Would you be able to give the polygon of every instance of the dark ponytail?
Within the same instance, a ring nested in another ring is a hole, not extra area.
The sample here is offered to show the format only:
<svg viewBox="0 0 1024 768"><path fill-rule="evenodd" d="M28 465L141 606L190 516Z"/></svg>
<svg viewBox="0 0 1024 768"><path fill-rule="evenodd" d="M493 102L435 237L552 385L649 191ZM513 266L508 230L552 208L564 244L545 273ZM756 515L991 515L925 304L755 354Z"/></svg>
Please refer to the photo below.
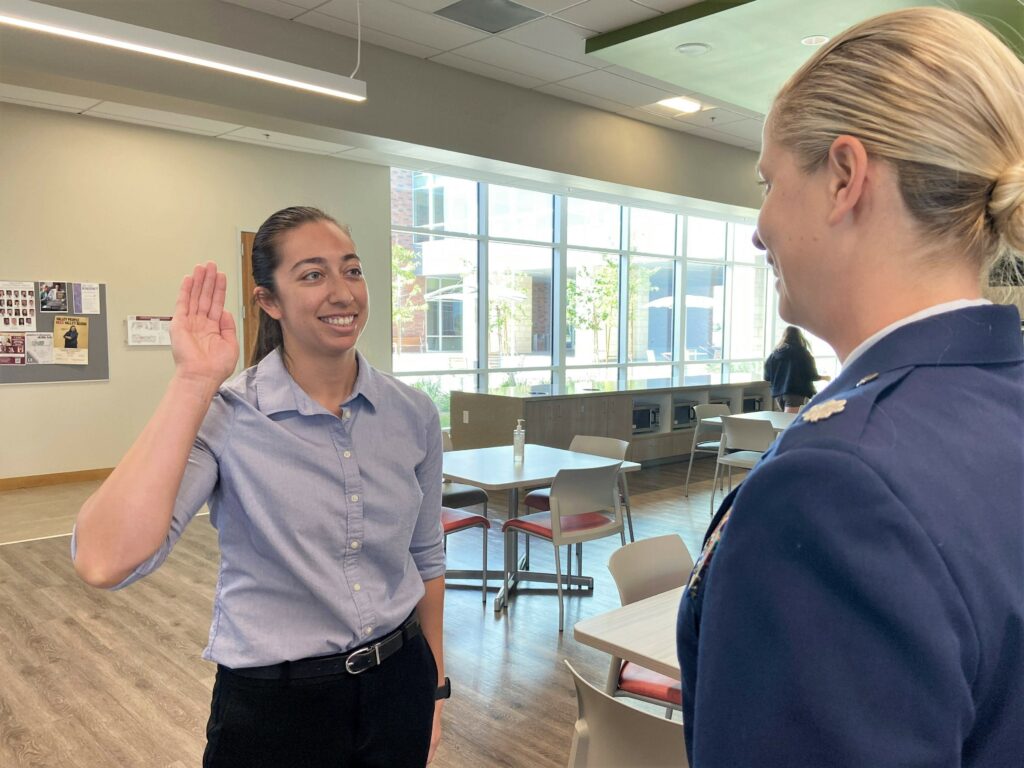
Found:
<svg viewBox="0 0 1024 768"><path fill-rule="evenodd" d="M321 210L313 207L297 206L283 209L271 215L260 227L256 234L252 249L252 276L255 285L275 296L274 273L280 261L278 250L280 238L283 234L304 224L319 221L327 221L338 224L333 218ZM250 364L256 365L268 354L284 343L280 323L256 304L259 315L257 333ZM338 226L347 232L346 227Z"/></svg>

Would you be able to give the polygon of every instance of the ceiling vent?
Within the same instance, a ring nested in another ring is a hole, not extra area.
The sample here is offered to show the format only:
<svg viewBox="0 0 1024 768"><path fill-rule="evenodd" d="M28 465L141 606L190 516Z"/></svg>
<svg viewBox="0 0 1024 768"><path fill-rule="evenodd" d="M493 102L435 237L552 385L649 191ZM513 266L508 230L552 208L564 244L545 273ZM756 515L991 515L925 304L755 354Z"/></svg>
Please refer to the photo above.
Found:
<svg viewBox="0 0 1024 768"><path fill-rule="evenodd" d="M495 34L540 17L542 13L509 0L460 0L435 12L434 14L489 33Z"/></svg>

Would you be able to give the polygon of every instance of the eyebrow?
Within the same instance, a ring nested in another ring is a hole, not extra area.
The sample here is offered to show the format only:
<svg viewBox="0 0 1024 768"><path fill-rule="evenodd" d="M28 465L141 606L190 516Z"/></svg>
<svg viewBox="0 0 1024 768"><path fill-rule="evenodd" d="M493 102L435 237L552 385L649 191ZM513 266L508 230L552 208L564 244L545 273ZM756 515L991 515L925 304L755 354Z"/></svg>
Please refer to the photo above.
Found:
<svg viewBox="0 0 1024 768"><path fill-rule="evenodd" d="M327 259L323 257L311 257L297 262L289 271L294 272L299 269L309 265L313 265L325 267L328 263ZM354 253L350 253L342 256L342 262L345 263L354 260L361 261L360 257Z"/></svg>

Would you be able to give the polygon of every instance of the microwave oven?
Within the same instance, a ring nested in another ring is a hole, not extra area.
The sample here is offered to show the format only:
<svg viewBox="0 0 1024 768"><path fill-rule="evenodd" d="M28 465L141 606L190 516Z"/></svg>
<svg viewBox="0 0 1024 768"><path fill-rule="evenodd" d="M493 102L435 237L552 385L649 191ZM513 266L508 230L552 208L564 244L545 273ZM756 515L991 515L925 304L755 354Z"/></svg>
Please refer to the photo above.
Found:
<svg viewBox="0 0 1024 768"><path fill-rule="evenodd" d="M689 427L696 420L695 415L694 406L698 404L696 401L683 400L673 401L673 410L672 429L681 429Z"/></svg>
<svg viewBox="0 0 1024 768"><path fill-rule="evenodd" d="M649 403L635 402L633 406L632 425L632 431L634 434L651 432L658 432L660 420L660 406L655 403Z"/></svg>

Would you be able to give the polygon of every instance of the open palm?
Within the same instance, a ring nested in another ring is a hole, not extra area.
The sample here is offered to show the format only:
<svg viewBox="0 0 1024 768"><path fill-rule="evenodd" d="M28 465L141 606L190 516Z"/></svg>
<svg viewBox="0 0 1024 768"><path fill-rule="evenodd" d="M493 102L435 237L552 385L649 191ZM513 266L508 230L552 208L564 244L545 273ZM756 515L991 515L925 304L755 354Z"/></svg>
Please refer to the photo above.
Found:
<svg viewBox="0 0 1024 768"><path fill-rule="evenodd" d="M171 325L171 344L178 375L188 378L220 385L234 371L239 352L235 323L231 314L224 309L226 290L226 274L218 272L213 261L204 265L197 265L192 275L184 277L180 288Z"/></svg>

